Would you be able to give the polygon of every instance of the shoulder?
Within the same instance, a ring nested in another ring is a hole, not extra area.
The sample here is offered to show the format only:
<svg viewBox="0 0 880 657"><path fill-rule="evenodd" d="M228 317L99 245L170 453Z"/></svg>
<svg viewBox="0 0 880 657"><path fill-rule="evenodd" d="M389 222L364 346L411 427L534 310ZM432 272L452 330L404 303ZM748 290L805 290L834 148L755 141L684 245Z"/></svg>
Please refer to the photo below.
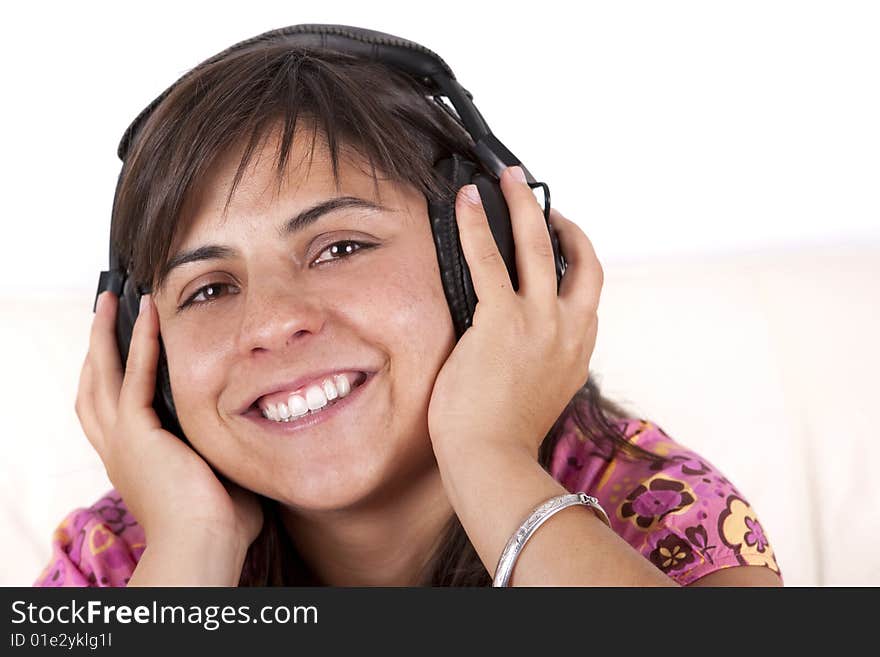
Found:
<svg viewBox="0 0 880 657"><path fill-rule="evenodd" d="M52 553L50 561L35 581L34 586L42 587L59 586L86 586L109 587L126 585L146 546L143 529L130 514L121 497L114 488L89 506L77 508L68 513L56 528L51 539Z"/></svg>
<svg viewBox="0 0 880 657"><path fill-rule="evenodd" d="M662 571L682 585L687 585L714 571L737 566L765 566L781 576L770 541L754 510L740 490L709 460L671 438L659 425L644 419L627 419L614 423L623 437L656 457L637 459L587 439L571 424L564 432L553 454L550 473L570 491L584 491L599 499L617 533Z"/></svg>

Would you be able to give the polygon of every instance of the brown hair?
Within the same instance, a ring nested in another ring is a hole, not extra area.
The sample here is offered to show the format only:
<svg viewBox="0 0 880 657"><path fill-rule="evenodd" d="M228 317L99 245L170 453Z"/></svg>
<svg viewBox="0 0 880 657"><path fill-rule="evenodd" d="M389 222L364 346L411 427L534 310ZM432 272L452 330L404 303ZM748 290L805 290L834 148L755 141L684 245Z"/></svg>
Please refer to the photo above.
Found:
<svg viewBox="0 0 880 657"><path fill-rule="evenodd" d="M434 162L454 152L469 157L472 141L467 133L408 77L381 64L340 53L267 43L233 52L191 71L158 105L135 138L124 165L115 202L111 241L136 283L156 289L161 283L185 202L213 164L236 144L246 144L227 198L227 207L260 141L276 124L283 129L275 164L280 188L298 120L312 125L312 154L318 135L327 142L334 176L339 183L338 158L350 149L369 162L375 184L378 171L391 180L415 186L428 198L452 201L457 191L435 173ZM626 411L600 394L592 373L545 437L539 451L539 462L548 472L551 456L569 417L584 439L592 441L595 457L610 460L619 452L629 458L662 459L630 442L615 420L630 419ZM281 521L276 501L261 496L264 518L263 530L249 548L239 585L308 585L320 583L296 551ZM422 575L421 584L436 586L486 586L492 581L459 521L453 515Z"/></svg>

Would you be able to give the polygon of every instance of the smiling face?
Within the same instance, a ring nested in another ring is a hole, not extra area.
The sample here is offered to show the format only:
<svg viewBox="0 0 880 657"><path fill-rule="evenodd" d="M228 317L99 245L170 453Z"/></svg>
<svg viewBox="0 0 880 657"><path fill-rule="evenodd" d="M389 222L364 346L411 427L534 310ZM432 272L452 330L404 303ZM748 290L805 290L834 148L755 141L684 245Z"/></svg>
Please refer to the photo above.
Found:
<svg viewBox="0 0 880 657"><path fill-rule="evenodd" d="M221 247L175 267L155 295L175 403L182 429L203 457L238 485L290 505L314 510L344 508L389 491L417 471L430 466L433 454L428 434L427 409L435 377L455 343L454 330L441 283L425 197L414 188L379 178L377 191L368 167L354 157L341 159L337 189L324 141L317 138L310 168L311 131L297 131L282 186L277 192L274 154L279 133L272 131L244 174L224 218L223 208L241 153L232 151L213 168L189 203L171 257L207 247ZM281 399L311 380L320 385L327 373L368 373L366 381L337 403L286 425L263 418L258 407ZM301 213L329 200L344 198L323 214L311 213L311 221Z"/></svg>

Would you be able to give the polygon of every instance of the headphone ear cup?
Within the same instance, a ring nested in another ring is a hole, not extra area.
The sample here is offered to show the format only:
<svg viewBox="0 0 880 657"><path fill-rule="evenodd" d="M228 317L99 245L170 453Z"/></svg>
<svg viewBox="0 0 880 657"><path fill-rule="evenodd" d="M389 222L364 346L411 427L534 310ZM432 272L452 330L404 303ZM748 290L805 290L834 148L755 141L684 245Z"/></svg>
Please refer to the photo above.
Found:
<svg viewBox="0 0 880 657"><path fill-rule="evenodd" d="M177 415L171 388L166 354L163 341L160 334L159 338L160 350L157 366L157 378L153 406L164 428L175 435L188 444L190 444L181 428Z"/></svg>
<svg viewBox="0 0 880 657"><path fill-rule="evenodd" d="M428 200L429 216L442 284L450 311L457 339L459 339L471 324L474 309L477 301L461 247L455 218L454 197L450 200ZM453 190L457 191L462 186L470 182L474 171L474 165L454 153L452 156L438 160L435 164L435 171L440 178L448 182Z"/></svg>
<svg viewBox="0 0 880 657"><path fill-rule="evenodd" d="M135 322L139 311L139 293L131 278L126 276L124 281L119 299L116 321L116 337L122 365L124 371L126 365Z"/></svg>
<svg viewBox="0 0 880 657"><path fill-rule="evenodd" d="M116 337L123 371L126 366L135 322L139 313L140 299L141 294L131 278L126 275L119 301L116 322ZM173 400L164 347L161 336L159 336L160 352L157 365L157 378L153 406L164 428L185 441L185 436L179 425Z"/></svg>
<svg viewBox="0 0 880 657"><path fill-rule="evenodd" d="M478 299L474 290L471 276L461 246L455 214L455 198L450 201L429 201L429 214L442 282L458 340L471 324ZM456 193L462 186L473 183L478 187L493 236L508 270L514 289L518 289L514 244L509 212L499 182L492 177L481 172L477 164L456 154L435 162L435 172L450 184Z"/></svg>

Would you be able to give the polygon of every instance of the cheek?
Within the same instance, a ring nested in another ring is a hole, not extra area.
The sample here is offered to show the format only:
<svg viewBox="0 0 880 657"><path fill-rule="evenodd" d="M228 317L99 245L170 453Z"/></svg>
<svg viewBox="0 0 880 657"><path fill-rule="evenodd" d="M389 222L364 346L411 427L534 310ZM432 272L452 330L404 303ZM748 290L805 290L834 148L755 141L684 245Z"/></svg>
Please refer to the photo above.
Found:
<svg viewBox="0 0 880 657"><path fill-rule="evenodd" d="M229 353L227 337L212 334L203 330L197 331L180 326L171 334L163 337L168 360L169 379L182 427L186 433L187 426L195 419L216 415L216 402L222 386L225 368L223 354Z"/></svg>
<svg viewBox="0 0 880 657"><path fill-rule="evenodd" d="M360 287L358 309L359 321L385 348L397 370L408 368L407 375L417 377L410 380L425 379L431 383L455 344L454 329L436 263L432 262L430 267L425 267L425 257L417 258L415 254L403 262L396 262L394 268L371 278L368 288Z"/></svg>

